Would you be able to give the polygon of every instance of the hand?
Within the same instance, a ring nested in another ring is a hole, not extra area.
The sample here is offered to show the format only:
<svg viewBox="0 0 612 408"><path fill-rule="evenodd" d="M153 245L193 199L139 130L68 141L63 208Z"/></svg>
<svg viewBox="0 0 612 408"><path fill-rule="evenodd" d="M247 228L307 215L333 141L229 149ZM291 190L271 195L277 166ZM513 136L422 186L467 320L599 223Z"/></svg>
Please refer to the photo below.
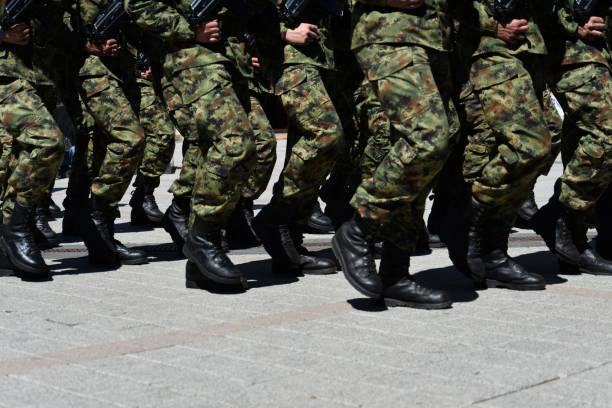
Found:
<svg viewBox="0 0 612 408"><path fill-rule="evenodd" d="M285 38L285 41L293 45L301 46L302 45L306 45L318 38L317 32L318 26L306 23L302 23L296 28L287 30Z"/></svg>
<svg viewBox="0 0 612 408"><path fill-rule="evenodd" d="M15 45L24 46L28 44L30 39L30 30L24 23L20 23L10 27L4 34L3 42Z"/></svg>
<svg viewBox="0 0 612 408"><path fill-rule="evenodd" d="M510 44L515 45L525 40L525 36L524 34L529 28L527 20L521 19L513 19L508 23L504 24L498 23L496 33L496 37Z"/></svg>
<svg viewBox="0 0 612 408"><path fill-rule="evenodd" d="M101 57L116 57L119 52L119 46L116 39L109 39L104 42L100 43L95 43L88 40L84 46L85 52L89 54L94 55Z"/></svg>
<svg viewBox="0 0 612 408"><path fill-rule="evenodd" d="M578 26L577 33L578 37L584 40L589 41L593 41L604 37L604 32L606 27L604 19L600 17L595 16L591 16L587 22L582 26Z"/></svg>
<svg viewBox="0 0 612 408"><path fill-rule="evenodd" d="M387 6L392 8L403 9L414 9L418 8L422 6L424 1L422 0L388 0L387 2Z"/></svg>
<svg viewBox="0 0 612 408"><path fill-rule="evenodd" d="M150 66L148 69L144 71L140 71L140 77L143 79L148 80L152 80L153 78L152 70Z"/></svg>
<svg viewBox="0 0 612 408"><path fill-rule="evenodd" d="M209 22L203 23L195 28L196 40L200 43L209 44L219 43L221 36L221 32L218 20L214 20Z"/></svg>
<svg viewBox="0 0 612 408"><path fill-rule="evenodd" d="M252 57L251 60L251 64L254 68L259 69L261 68L261 66L257 57Z"/></svg>

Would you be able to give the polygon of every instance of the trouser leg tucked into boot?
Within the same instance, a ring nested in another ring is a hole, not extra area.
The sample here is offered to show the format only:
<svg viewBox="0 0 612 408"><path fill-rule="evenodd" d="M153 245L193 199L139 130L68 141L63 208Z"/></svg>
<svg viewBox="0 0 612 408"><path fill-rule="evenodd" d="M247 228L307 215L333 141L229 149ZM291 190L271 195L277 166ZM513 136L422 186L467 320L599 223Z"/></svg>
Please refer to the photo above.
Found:
<svg viewBox="0 0 612 408"><path fill-rule="evenodd" d="M291 230L289 225L292 219L292 210L287 206L280 203L273 198L271 202L262 209L255 218L253 225L255 230L265 249L272 259L272 271L276 273L300 273L300 255L291 236Z"/></svg>
<svg viewBox="0 0 612 408"><path fill-rule="evenodd" d="M303 231L301 227L297 226L291 226L291 237L299 255L299 264L301 273L306 274L322 275L336 273L336 266L335 262L327 258L316 256L303 246Z"/></svg>
<svg viewBox="0 0 612 408"><path fill-rule="evenodd" d="M33 227L34 227L35 238L38 245L43 248L49 248L58 245L60 240L57 234L50 227L45 203L42 203L37 206L35 210Z"/></svg>
<svg viewBox="0 0 612 408"><path fill-rule="evenodd" d="M378 221L361 218L356 212L352 219L341 226L337 231L332 241L332 248L335 255L339 261L346 278L353 287L367 296L374 298L382 298L383 286L381 280L377 273L374 258L374 245L378 231L380 227Z"/></svg>
<svg viewBox="0 0 612 408"><path fill-rule="evenodd" d="M517 214L517 218L515 224L517 228L529 229L533 229L532 219L534 215L538 212L538 207L535 201L535 198L533 190L529 193L528 197L519 210Z"/></svg>
<svg viewBox="0 0 612 408"><path fill-rule="evenodd" d="M441 309L450 307L452 303L450 296L445 291L426 288L413 280L409 273L410 257L407 251L401 249L389 242L384 242L379 273L384 289L383 293L384 301L387 306L401 306L422 309Z"/></svg>
<svg viewBox="0 0 612 408"><path fill-rule="evenodd" d="M89 253L89 260L90 264L102 266L115 267L119 265L119 261L117 252L109 223L109 214L111 210L107 201L92 194L90 211L82 211L79 224L81 229L81 234Z"/></svg>
<svg viewBox="0 0 612 408"><path fill-rule="evenodd" d="M483 258L486 276L486 283L488 287L497 287L515 290L540 290L545 288L545 282L542 276L538 274L529 272L521 265L507 254L507 248L510 228L491 225L486 230L485 237L486 239L483 250L484 253Z"/></svg>
<svg viewBox="0 0 612 408"><path fill-rule="evenodd" d="M334 226L331 219L322 212L319 202L317 200L314 207L312 212L308 220L307 225L312 231L319 233L329 233L334 231Z"/></svg>
<svg viewBox="0 0 612 408"><path fill-rule="evenodd" d="M190 207L190 197L180 196L174 196L171 204L164 215L162 222L163 227L170 235L177 247L177 251L182 255L183 251L182 250L187 237Z"/></svg>
<svg viewBox="0 0 612 408"><path fill-rule="evenodd" d="M131 223L136 226L149 225L156 225L162 222L164 215L159 209L154 196L154 192L160 181L158 177L147 177L138 172L134 185L136 188L129 203L132 208L131 215Z"/></svg>
<svg viewBox="0 0 612 408"><path fill-rule="evenodd" d="M249 248L261 244L253 228L253 221L254 217L253 208L253 200L245 197L241 197L231 215L226 227L226 237L229 247L234 248Z"/></svg>
<svg viewBox="0 0 612 408"><path fill-rule="evenodd" d="M485 276L485 265L484 265L482 249L484 238L484 234L488 217L491 211L491 207L479 201L472 195L470 211L470 220L468 230L467 251L466 258L470 276L475 282L479 283L483 281Z"/></svg>
<svg viewBox="0 0 612 408"><path fill-rule="evenodd" d="M16 274L25 279L49 279L50 273L41 253L39 248L35 242L34 235L32 228L32 219L34 214L35 208L26 206L16 202L8 223L1 225L0 236L0 246L14 267Z"/></svg>
<svg viewBox="0 0 612 408"><path fill-rule="evenodd" d="M108 223L115 247L117 254L119 260L121 264L128 265L139 265L143 264L148 263L148 259L147 255L145 251L126 247L122 242L115 238L115 232L114 219L111 215L108 220Z"/></svg>
<svg viewBox="0 0 612 408"><path fill-rule="evenodd" d="M240 285L246 288L246 281L238 268L231 261L221 246L221 227L217 224L204 221L198 217L196 217L193 227L188 235L183 248L184 255L192 262L195 263L200 273L206 278L223 285Z"/></svg>

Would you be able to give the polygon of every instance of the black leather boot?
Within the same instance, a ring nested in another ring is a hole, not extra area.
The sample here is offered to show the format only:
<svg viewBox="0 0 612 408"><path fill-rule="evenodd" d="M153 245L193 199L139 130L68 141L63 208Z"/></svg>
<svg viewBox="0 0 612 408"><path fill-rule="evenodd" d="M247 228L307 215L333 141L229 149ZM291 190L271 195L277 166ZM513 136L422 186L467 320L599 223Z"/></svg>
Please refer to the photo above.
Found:
<svg viewBox="0 0 612 408"><path fill-rule="evenodd" d="M8 256L4 251L0 245L0 275L9 275L14 273L14 268Z"/></svg>
<svg viewBox="0 0 612 408"><path fill-rule="evenodd" d="M186 271L185 275L186 281L186 288L195 289L200 289L212 291L218 293L239 293L244 292L248 287L246 280L241 280L238 285L225 285L219 284L207 278L201 274L197 266L194 262L188 260L186 264Z"/></svg>
<svg viewBox="0 0 612 408"><path fill-rule="evenodd" d="M148 263L148 259L147 255L145 251L126 247L125 245L114 237L115 233L114 223L114 219L109 218L108 223L118 257L120 263L124 265L139 265Z"/></svg>
<svg viewBox="0 0 612 408"><path fill-rule="evenodd" d="M221 229L219 225L203 221L197 216L193 226L183 247L184 254L191 262L195 263L200 273L206 278L219 284L228 285L246 285L246 281L238 268L231 261L221 246Z"/></svg>
<svg viewBox="0 0 612 408"><path fill-rule="evenodd" d="M308 249L303 246L303 233L301 228L297 226L292 226L290 230L293 243L299 255L300 272L306 275L308 274L321 275L332 274L336 272L337 266L334 261L323 257L318 257L312 254Z"/></svg>
<svg viewBox="0 0 612 408"><path fill-rule="evenodd" d="M163 227L170 235L177 247L177 251L182 255L182 249L187 237L191 198L182 196L180 197L174 196L171 204L164 215L162 222Z"/></svg>
<svg viewBox="0 0 612 408"><path fill-rule="evenodd" d="M534 191L531 191L528 197L519 210L517 214L517 218L514 225L518 228L529 229L533 229L532 219L539 209L535 201Z"/></svg>
<svg viewBox="0 0 612 408"><path fill-rule="evenodd" d="M545 289L545 282L542 276L538 274L528 272L525 268L507 254L507 246L510 229L491 225L487 228L486 237L486 241L483 258L486 274L486 283L487 287L494 287L505 288L515 290L540 290Z"/></svg>
<svg viewBox="0 0 612 408"><path fill-rule="evenodd" d="M253 226L266 251L272 257L272 271L276 273L294 273L299 274L301 269L300 260L300 255L292 239L289 224L292 217L290 209L277 202L273 198L272 202L265 206L254 219Z"/></svg>
<svg viewBox="0 0 612 408"><path fill-rule="evenodd" d="M60 218L61 216L61 209L53 200L50 194L43 201L44 208L46 213L48 217L55 218Z"/></svg>
<svg viewBox="0 0 612 408"><path fill-rule="evenodd" d="M317 200L314 208L307 222L309 229L316 233L329 233L334 231L334 226L330 218L323 214L320 205Z"/></svg>
<svg viewBox="0 0 612 408"><path fill-rule="evenodd" d="M450 296L445 291L426 288L413 280L409 273L410 257L409 253L397 247L388 241L384 243L379 273L384 288L383 295L385 303L388 307L399 306L421 309L438 309L449 308L452 303Z"/></svg>
<svg viewBox="0 0 612 408"><path fill-rule="evenodd" d="M45 203L41 203L41 205L37 206L35 210L34 219L35 237L37 244L41 247L48 248L53 247L58 245L60 241L58 236L51 228L48 221L48 217Z"/></svg>
<svg viewBox="0 0 612 408"><path fill-rule="evenodd" d="M25 279L49 279L51 275L38 247L35 242L34 235L31 225L35 208L25 206L16 202L8 224L1 225L0 234L0 246L9 259L19 276Z"/></svg>
<svg viewBox="0 0 612 408"><path fill-rule="evenodd" d="M229 247L238 249L249 248L257 246L261 243L260 242L253 228L254 213L253 210L253 200L241 197L235 207L226 226L226 237Z"/></svg>
<svg viewBox="0 0 612 408"><path fill-rule="evenodd" d="M82 236L89 253L89 264L108 267L115 267L119 266L119 260L112 233L109 214L111 210L108 205L107 201L99 197L92 195L90 212L82 211L80 218L80 235Z"/></svg>
<svg viewBox="0 0 612 408"><path fill-rule="evenodd" d="M159 183L159 178L147 177L138 172L134 185L136 188L129 203L132 208L131 215L131 224L135 226L158 225L162 222L164 215L159 209L154 196L154 192Z"/></svg>
<svg viewBox="0 0 612 408"><path fill-rule="evenodd" d="M79 212L83 210L75 207L67 206L64 211L64 216L62 220L62 234L66 236L80 236L79 217Z"/></svg>
<svg viewBox="0 0 612 408"><path fill-rule="evenodd" d="M325 203L324 215L330 219L335 229L340 228L343 224L351 219L355 210L350 204L350 201L361 181L361 175L358 171L338 162L333 168L329 177L321 187L319 195Z"/></svg>
<svg viewBox="0 0 612 408"><path fill-rule="evenodd" d="M346 278L353 287L362 293L370 297L378 299L382 297L383 287L382 282L377 273L374 258L374 251L373 247L379 227L379 223L373 220L361 218L356 211L353 217L350 221L345 223L337 230L335 235L332 240L332 248L335 255L340 263Z"/></svg>
<svg viewBox="0 0 612 408"><path fill-rule="evenodd" d="M417 243L415 250L412 256L422 256L427 255L432 253L432 250L429 244L429 235L427 229L424 224L423 224L418 236Z"/></svg>
<svg viewBox="0 0 612 408"><path fill-rule="evenodd" d="M468 229L467 252L466 260L470 276L475 282L479 283L483 281L485 276L485 267L483 259L482 247L487 218L491 208L487 204L482 203L472 196L471 200L470 217L470 221Z"/></svg>
<svg viewBox="0 0 612 408"><path fill-rule="evenodd" d="M612 262L600 256L598 252L589 246L587 235L586 212L580 212L566 209L561 212L566 227L559 236L562 235L566 240L570 240L571 244L567 242L561 243L557 242L555 247L561 264L561 269L570 270L572 265L578 272L596 275L612 275ZM577 260L572 258L572 248L575 248L578 254Z"/></svg>

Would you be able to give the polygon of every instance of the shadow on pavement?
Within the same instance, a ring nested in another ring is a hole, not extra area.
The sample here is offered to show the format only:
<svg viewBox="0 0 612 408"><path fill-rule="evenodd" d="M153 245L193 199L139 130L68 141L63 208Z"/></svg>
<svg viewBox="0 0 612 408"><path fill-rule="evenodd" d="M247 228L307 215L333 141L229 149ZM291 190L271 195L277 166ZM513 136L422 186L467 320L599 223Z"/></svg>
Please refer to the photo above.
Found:
<svg viewBox="0 0 612 408"><path fill-rule="evenodd" d="M567 279L559 276L559 269L557 257L547 249L538 252L521 255L515 258L515 260L525 267L530 272L539 274L543 276L547 285L566 283Z"/></svg>
<svg viewBox="0 0 612 408"><path fill-rule="evenodd" d="M74 257L58 259L54 259L49 268L54 276L59 275L74 275L92 273L109 272L118 269L118 268L89 265L88 256L83 256L81 257Z"/></svg>
<svg viewBox="0 0 612 408"><path fill-rule="evenodd" d="M115 226L115 233L136 232L149 231L153 231L153 230L158 227L148 226L134 226L128 221L126 222L116 223Z"/></svg>
<svg viewBox="0 0 612 408"><path fill-rule="evenodd" d="M388 309L382 300L375 299L369 298L355 298L347 300L347 301L354 309L362 311L373 312L380 312L385 311Z"/></svg>
<svg viewBox="0 0 612 408"><path fill-rule="evenodd" d="M298 282L299 275L288 273L287 274L273 273L271 269L271 259L265 259L244 263L237 265L245 278L248 282L249 289L271 286L282 285Z"/></svg>

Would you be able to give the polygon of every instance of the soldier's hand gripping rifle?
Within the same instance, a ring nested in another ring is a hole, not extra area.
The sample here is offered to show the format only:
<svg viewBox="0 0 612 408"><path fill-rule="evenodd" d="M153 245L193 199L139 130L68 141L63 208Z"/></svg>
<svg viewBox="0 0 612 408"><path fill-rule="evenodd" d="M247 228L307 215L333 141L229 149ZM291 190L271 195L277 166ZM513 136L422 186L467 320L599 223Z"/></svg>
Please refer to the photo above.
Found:
<svg viewBox="0 0 612 408"><path fill-rule="evenodd" d="M514 19L521 17L524 13L524 0L495 0L493 8L493 15L495 19L499 22L503 24L507 23Z"/></svg>
<svg viewBox="0 0 612 408"><path fill-rule="evenodd" d="M190 9L186 17L192 26L197 26L204 22L212 21L217 13L227 0L193 0L190 5Z"/></svg>
<svg viewBox="0 0 612 408"><path fill-rule="evenodd" d="M590 17L594 16L597 8L600 4L602 0L574 0L574 8L573 10L574 16L578 23L582 25L588 21ZM604 15L599 17L605 17Z"/></svg>
<svg viewBox="0 0 612 408"><path fill-rule="evenodd" d="M344 17L344 5L334 0L286 0L283 5L280 11L280 15L281 19L291 26L297 26L302 22L301 19L305 11L310 7L316 7L322 9L329 14L338 17Z"/></svg>
<svg viewBox="0 0 612 408"><path fill-rule="evenodd" d="M0 18L0 44L2 44L6 30L7 30L14 25L25 21L35 6L42 2L35 0L9 0L5 7L4 12Z"/></svg>

